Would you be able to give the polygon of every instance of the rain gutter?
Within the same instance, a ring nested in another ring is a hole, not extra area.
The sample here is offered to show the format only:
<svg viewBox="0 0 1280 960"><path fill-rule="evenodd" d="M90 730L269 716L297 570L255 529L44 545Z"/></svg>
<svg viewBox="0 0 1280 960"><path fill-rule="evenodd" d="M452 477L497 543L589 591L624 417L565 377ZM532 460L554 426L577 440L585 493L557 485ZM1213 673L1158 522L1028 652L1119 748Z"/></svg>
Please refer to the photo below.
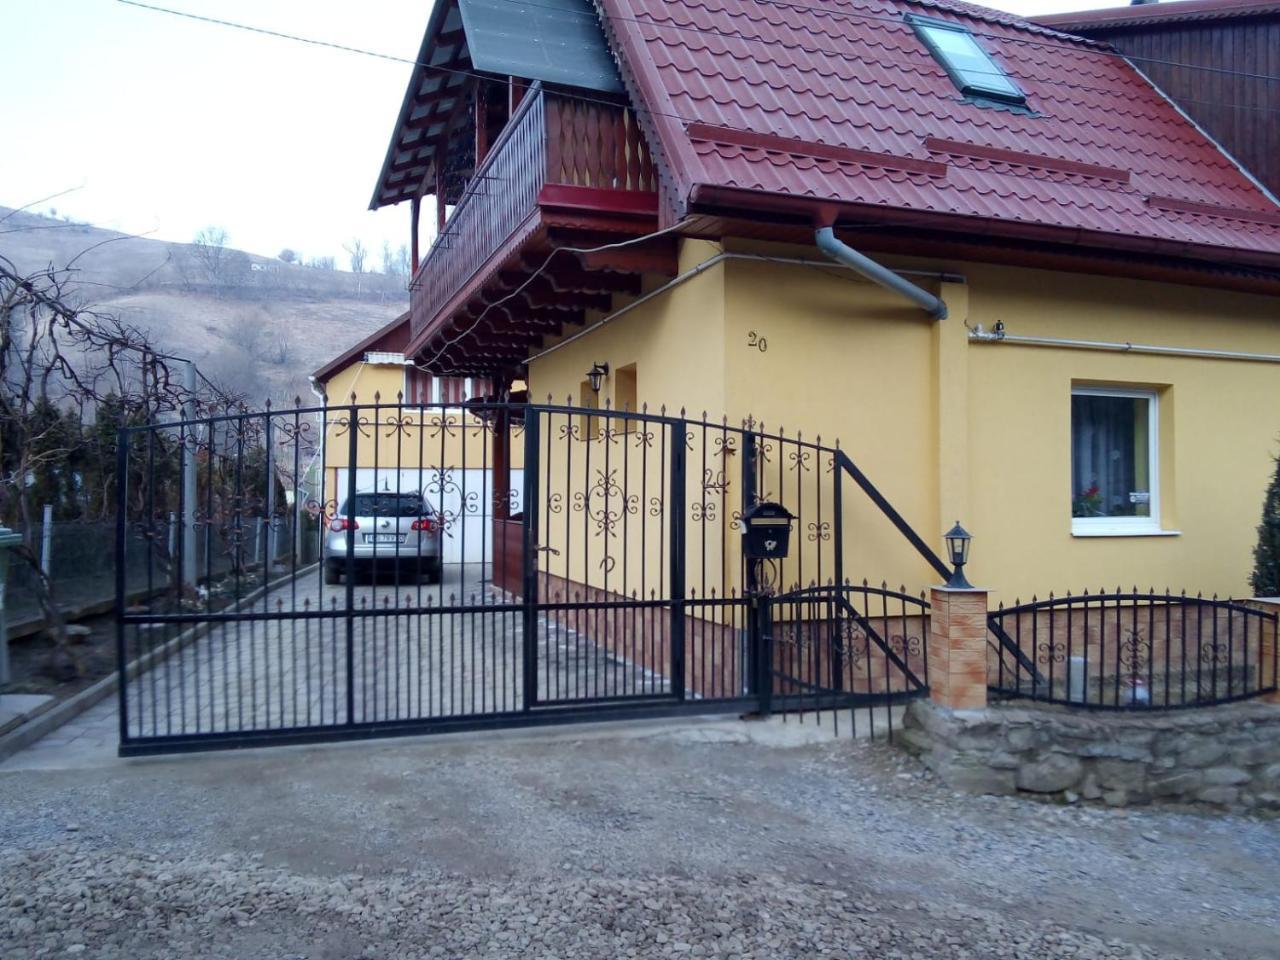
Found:
<svg viewBox="0 0 1280 960"><path fill-rule="evenodd" d="M815 240L818 248L833 260L853 270L872 282L877 284L910 300L926 312L934 320L945 320L948 314L946 305L940 298L911 282L902 275L878 263L839 240L830 225L816 229Z"/></svg>

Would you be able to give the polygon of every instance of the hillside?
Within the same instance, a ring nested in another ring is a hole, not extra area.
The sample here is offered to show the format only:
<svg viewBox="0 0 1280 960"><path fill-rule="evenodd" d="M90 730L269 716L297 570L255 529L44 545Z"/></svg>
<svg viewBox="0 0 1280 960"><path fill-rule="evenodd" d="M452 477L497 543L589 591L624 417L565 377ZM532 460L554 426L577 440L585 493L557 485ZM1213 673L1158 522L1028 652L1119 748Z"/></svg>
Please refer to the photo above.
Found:
<svg viewBox="0 0 1280 960"><path fill-rule="evenodd" d="M405 278L290 264L228 248L212 252L191 245L128 237L116 232L0 207L0 252L25 272L74 264L68 291L78 302L118 316L148 331L158 349L195 360L204 375L258 402L291 403L294 396L310 399L306 375L408 308Z"/></svg>

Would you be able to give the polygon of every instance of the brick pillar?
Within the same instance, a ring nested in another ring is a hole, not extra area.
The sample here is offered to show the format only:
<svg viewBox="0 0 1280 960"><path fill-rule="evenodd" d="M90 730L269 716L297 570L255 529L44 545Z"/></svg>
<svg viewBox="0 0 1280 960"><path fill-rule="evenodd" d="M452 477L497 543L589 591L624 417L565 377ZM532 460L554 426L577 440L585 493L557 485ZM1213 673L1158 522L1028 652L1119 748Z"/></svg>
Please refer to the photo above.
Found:
<svg viewBox="0 0 1280 960"><path fill-rule="evenodd" d="M981 589L960 589L938 586L932 589L931 623L928 650L928 671L932 702L951 709L981 709L987 706L987 611L988 591Z"/></svg>
<svg viewBox="0 0 1280 960"><path fill-rule="evenodd" d="M1280 686L1280 679L1277 675L1277 649L1280 639L1277 635L1277 624L1273 621L1265 621L1262 625L1262 635L1260 649L1260 681L1263 686ZM1246 605L1270 614L1280 614L1280 596L1267 598L1256 598L1246 601ZM1280 703L1280 690L1264 695L1263 700L1272 703Z"/></svg>

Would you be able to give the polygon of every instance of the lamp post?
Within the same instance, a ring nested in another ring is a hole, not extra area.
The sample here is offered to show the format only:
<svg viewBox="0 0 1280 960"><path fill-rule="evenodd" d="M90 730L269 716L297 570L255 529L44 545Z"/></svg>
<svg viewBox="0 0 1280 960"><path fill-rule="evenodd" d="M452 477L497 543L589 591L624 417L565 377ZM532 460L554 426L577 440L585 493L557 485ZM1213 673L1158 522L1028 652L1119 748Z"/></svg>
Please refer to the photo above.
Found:
<svg viewBox="0 0 1280 960"><path fill-rule="evenodd" d="M603 363L595 362L587 374L587 378L594 393L599 394L603 379L609 372L609 367L608 363Z"/></svg>
<svg viewBox="0 0 1280 960"><path fill-rule="evenodd" d="M953 566L953 571L946 586L956 589L972 589L972 585L966 579L963 572L963 568L968 561L970 546L972 537L958 522L944 535L950 560Z"/></svg>

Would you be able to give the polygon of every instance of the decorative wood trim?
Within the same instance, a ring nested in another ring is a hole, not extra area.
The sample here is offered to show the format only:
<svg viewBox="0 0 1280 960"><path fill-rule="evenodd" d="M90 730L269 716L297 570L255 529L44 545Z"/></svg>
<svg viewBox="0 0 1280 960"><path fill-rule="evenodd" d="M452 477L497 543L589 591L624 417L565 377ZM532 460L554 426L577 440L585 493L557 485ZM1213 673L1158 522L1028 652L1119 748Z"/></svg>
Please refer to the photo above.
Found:
<svg viewBox="0 0 1280 960"><path fill-rule="evenodd" d="M944 163L886 154L846 147L782 137L775 135L727 128L698 123L689 123L685 130L690 139L820 159L879 167L940 178L947 176L948 166Z"/></svg>
<svg viewBox="0 0 1280 960"><path fill-rule="evenodd" d="M1081 162L942 138L927 136L924 140L924 147L932 152L1027 166L1058 172L1110 180L1127 184L1131 178L1130 170Z"/></svg>
<svg viewBox="0 0 1280 960"><path fill-rule="evenodd" d="M1280 225L1280 209L1273 212L1253 210L1186 200L1155 195L1151 195L1146 198L1148 205L1175 212L1213 216L1230 219L1276 225Z"/></svg>
<svg viewBox="0 0 1280 960"><path fill-rule="evenodd" d="M656 193L549 183L541 188L538 195L539 206L613 214L631 214L655 217L658 207Z"/></svg>

